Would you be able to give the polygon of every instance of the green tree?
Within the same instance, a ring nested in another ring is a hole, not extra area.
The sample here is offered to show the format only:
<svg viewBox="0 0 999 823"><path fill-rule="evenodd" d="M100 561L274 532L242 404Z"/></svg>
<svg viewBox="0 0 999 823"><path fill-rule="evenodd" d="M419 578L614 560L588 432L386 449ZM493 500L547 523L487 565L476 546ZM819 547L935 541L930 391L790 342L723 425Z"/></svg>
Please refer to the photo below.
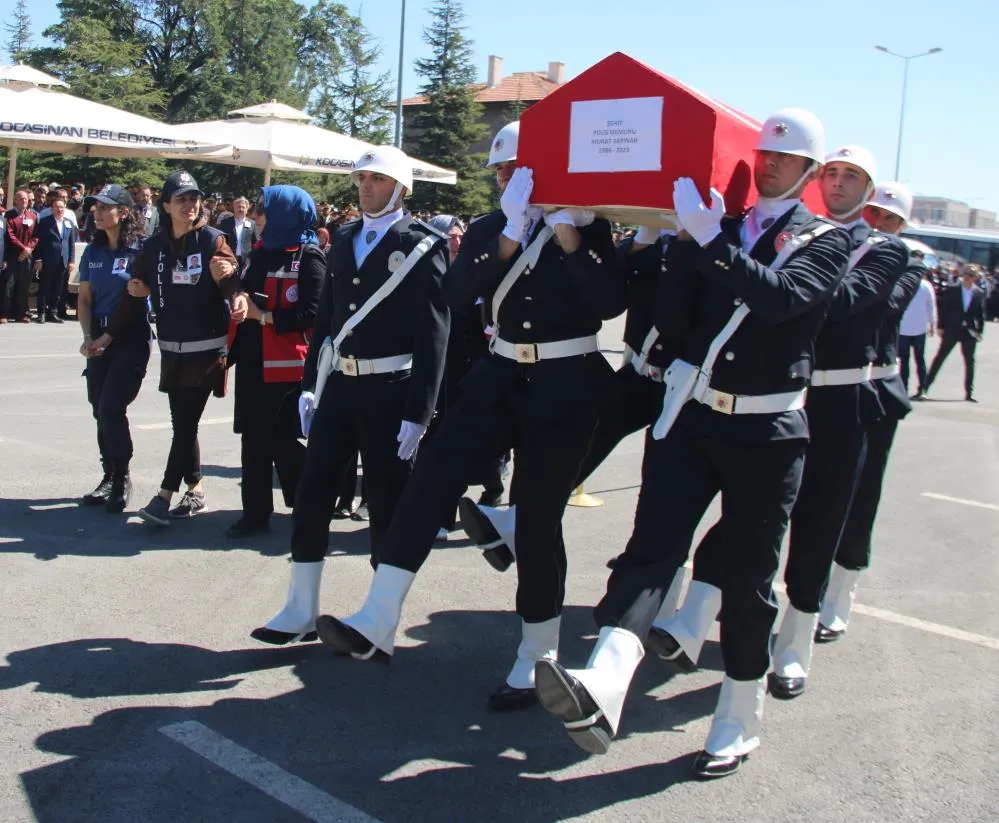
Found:
<svg viewBox="0 0 999 823"><path fill-rule="evenodd" d="M4 28L8 35L7 48L12 61L16 62L23 59L31 44L31 21L28 12L28 5L27 0L17 0L11 19L4 23Z"/></svg>
<svg viewBox="0 0 999 823"><path fill-rule="evenodd" d="M414 156L454 170L458 173L458 185L418 184L411 200L414 209L461 214L477 213L489 208L492 194L484 164L484 154L469 154L470 147L488 134L488 127L481 122L482 106L475 101L475 89L469 87L477 78L472 61L472 42L465 34L463 6L458 0L437 0L430 13L434 22L424 30L424 41L431 49L431 56L415 62L417 73L425 80L419 91L428 101L416 108L408 136L404 134L405 148Z"/></svg>

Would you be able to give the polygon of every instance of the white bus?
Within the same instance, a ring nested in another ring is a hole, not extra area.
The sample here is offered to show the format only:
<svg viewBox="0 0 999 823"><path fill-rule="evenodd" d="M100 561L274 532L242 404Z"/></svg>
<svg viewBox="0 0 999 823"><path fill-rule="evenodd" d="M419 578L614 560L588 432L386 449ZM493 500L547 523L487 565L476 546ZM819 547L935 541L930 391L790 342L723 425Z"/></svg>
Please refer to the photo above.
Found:
<svg viewBox="0 0 999 823"><path fill-rule="evenodd" d="M999 230L971 229L919 224L906 226L902 232L902 237L908 237L921 241L937 251L955 255L971 263L981 265L991 271L999 265Z"/></svg>

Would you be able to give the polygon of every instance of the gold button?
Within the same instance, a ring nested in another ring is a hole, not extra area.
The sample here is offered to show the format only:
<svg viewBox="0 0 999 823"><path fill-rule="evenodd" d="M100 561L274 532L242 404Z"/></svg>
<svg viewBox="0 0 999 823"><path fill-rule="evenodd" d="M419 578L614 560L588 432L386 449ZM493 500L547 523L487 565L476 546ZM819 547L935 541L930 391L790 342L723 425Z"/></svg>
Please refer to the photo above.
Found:
<svg viewBox="0 0 999 823"><path fill-rule="evenodd" d="M355 311L357 308L356 304L352 303L351 302L348 307L350 311Z"/></svg>
<svg viewBox="0 0 999 823"><path fill-rule="evenodd" d="M524 321L522 325L522 327L526 330L532 329L532 325L530 321Z"/></svg>
<svg viewBox="0 0 999 823"><path fill-rule="evenodd" d="M352 281L353 285L359 285L361 281L360 282L360 278L355 277Z"/></svg>

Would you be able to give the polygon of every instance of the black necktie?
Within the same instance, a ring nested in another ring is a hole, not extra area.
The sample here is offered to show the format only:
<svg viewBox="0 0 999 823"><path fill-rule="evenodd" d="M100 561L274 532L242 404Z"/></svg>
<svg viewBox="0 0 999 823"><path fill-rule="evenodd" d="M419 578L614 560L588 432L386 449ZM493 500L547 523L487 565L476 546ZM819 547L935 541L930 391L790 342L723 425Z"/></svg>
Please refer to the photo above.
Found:
<svg viewBox="0 0 999 823"><path fill-rule="evenodd" d="M775 222L775 218L769 217L762 222L761 227L764 232L771 227Z"/></svg>
<svg viewBox="0 0 999 823"><path fill-rule="evenodd" d="M377 235L377 231L372 229L367 232L365 236L365 242L369 245L374 242Z"/></svg>

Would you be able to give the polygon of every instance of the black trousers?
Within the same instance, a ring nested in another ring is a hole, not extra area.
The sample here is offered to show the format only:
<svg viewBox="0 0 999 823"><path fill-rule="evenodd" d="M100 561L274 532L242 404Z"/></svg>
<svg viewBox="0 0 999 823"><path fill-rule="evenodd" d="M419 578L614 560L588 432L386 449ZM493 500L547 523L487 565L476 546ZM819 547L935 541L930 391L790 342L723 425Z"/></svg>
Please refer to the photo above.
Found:
<svg viewBox="0 0 999 823"><path fill-rule="evenodd" d="M21 262L15 257L7 261L11 280L10 289L10 310L7 316L12 319L18 319L27 315L29 307L29 292L32 279L32 262L30 258Z"/></svg>
<svg viewBox="0 0 999 823"><path fill-rule="evenodd" d="M211 392L210 388L182 387L168 391L168 395L173 435L161 489L178 493L182 479L188 486L196 485L202 478L198 426Z"/></svg>
<svg viewBox="0 0 999 823"><path fill-rule="evenodd" d="M42 266L39 278L39 287L37 295L37 315L40 317L56 315L62 295L63 285L68 269L63 265L58 266Z"/></svg>
<svg viewBox="0 0 999 823"><path fill-rule="evenodd" d="M372 564L377 566L385 534L410 473L412 462L399 459L397 438L405 410L409 386L409 375L372 375L351 378L335 371L329 378L312 424L294 508L294 522L291 542L292 558L295 562L317 562L326 556L333 509L341 488L345 471L359 450L363 463L368 500Z"/></svg>
<svg viewBox="0 0 999 823"><path fill-rule="evenodd" d="M577 486L585 481L608 457L624 438L653 424L661 412L664 392L664 385L638 374L629 364L617 371L608 391L602 397L598 412L598 420L589 449L576 481Z"/></svg>
<svg viewBox="0 0 999 823"><path fill-rule="evenodd" d="M0 271L0 318L6 318L11 317L11 299L13 271L8 260L8 266ZM0 243L4 242L4 238L0 236Z"/></svg>
<svg viewBox="0 0 999 823"><path fill-rule="evenodd" d="M100 456L105 472L116 470L126 471L133 454L133 446L127 416L127 408L136 398L146 373L151 347L149 328L143 323L145 335L140 328L113 342L102 356L88 358L85 373L88 397L97 426L97 439Z"/></svg>
<svg viewBox="0 0 999 823"><path fill-rule="evenodd" d="M784 577L790 602L798 610L807 613L819 613L829 576L855 496L867 449L869 422L864 422L860 407L866 388L852 386L811 389L807 404L810 435L800 490L791 517L789 549Z"/></svg>
<svg viewBox="0 0 999 823"><path fill-rule="evenodd" d="M606 361L597 354L521 365L493 356L479 360L466 378L462 394L420 456L385 538L381 561L416 573L428 557L436 531L453 511L473 472L508 449L515 449L517 506L516 537L518 582L516 611L526 622L539 623L560 615L565 593L566 556L561 521L597 422L597 403L611 373Z"/></svg>
<svg viewBox="0 0 999 823"><path fill-rule="evenodd" d="M880 500L885 472L898 425L898 420L886 417L868 426L868 442L866 456L857 487L857 491L847 520L834 561L848 570L865 570L870 564L872 534Z"/></svg>
<svg viewBox="0 0 999 823"><path fill-rule="evenodd" d="M261 383L253 388L253 408L241 410L241 498L244 517L256 523L266 522L273 511L272 475L276 469L285 504L293 508L305 455L305 446L299 442L297 429L286 418L291 409L288 403L297 407L298 383ZM292 392L296 398L288 398Z"/></svg>
<svg viewBox="0 0 999 823"><path fill-rule="evenodd" d="M926 333L912 336L899 335L899 355L901 376L907 391L908 390L910 369L910 349L915 359L919 391L925 390L927 385L927 369L925 359L925 353Z"/></svg>
<svg viewBox="0 0 999 823"><path fill-rule="evenodd" d="M717 545L719 555L717 583L723 594L724 616L721 636L726 675L737 680L753 680L764 676L770 665L770 636L779 611L772 586L778 569L781 546L801 479L806 441L802 439L753 443L709 437L694 425L690 407L682 411L666 439L656 440L647 432L642 482L632 535L608 582L606 593L594 611L598 625L623 627L642 638L646 636L678 569L686 562L696 528L713 499L721 493L723 514Z"/></svg>
<svg viewBox="0 0 999 823"><path fill-rule="evenodd" d="M956 345L960 343L961 351L965 366L965 375L964 384L966 395L971 396L974 390L975 360L975 351L977 342L963 330L958 334L951 335L945 334L938 350L932 362L927 380L927 388L934 382L944 362Z"/></svg>

